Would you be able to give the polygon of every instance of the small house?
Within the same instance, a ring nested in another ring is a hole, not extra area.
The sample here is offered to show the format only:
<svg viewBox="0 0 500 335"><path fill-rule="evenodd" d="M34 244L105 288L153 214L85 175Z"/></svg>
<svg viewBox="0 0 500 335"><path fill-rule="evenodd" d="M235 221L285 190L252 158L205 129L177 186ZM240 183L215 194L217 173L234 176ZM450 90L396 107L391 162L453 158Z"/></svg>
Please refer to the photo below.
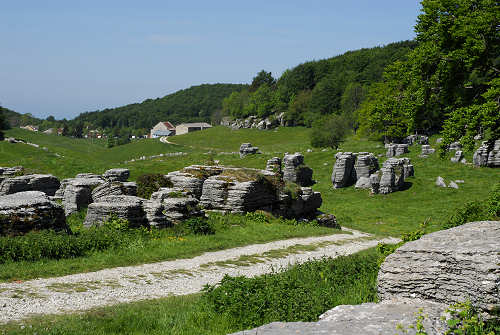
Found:
<svg viewBox="0 0 500 335"><path fill-rule="evenodd" d="M180 135L196 131L207 129L212 127L210 124L202 122L203 123L186 123L176 126L176 135Z"/></svg>
<svg viewBox="0 0 500 335"><path fill-rule="evenodd" d="M150 134L150 138L156 138L166 136L172 136L176 134L176 127L173 126L170 122L166 121L164 122L160 122L158 123L151 129Z"/></svg>

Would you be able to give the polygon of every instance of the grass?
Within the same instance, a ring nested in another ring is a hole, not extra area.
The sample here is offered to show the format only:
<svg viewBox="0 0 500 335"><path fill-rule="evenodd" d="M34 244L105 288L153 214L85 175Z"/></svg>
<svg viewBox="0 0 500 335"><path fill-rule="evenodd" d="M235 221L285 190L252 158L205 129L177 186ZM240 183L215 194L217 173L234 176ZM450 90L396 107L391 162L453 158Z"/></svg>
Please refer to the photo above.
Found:
<svg viewBox="0 0 500 335"><path fill-rule="evenodd" d="M262 324L274 321L316 320L319 314L339 304L355 304L377 300L375 294L378 255L374 248L350 256L333 259L326 259L295 266L282 272L249 279L227 278L220 291L208 293L149 300L95 309L87 312L64 315L51 315L0 325L0 334L69 334L73 335L84 334L202 334L211 335L232 333L249 327L242 324ZM233 306L241 312L221 309L212 299L220 292L233 301L227 307ZM253 287L258 295L258 299L249 299L242 295L247 287ZM296 299L285 294L283 290L294 290ZM281 303L285 299L292 304ZM359 277L359 281L350 279ZM266 308L273 308L272 313ZM281 307L275 308L276 303Z"/></svg>
<svg viewBox="0 0 500 335"><path fill-rule="evenodd" d="M0 265L0 281L28 280L35 278L44 278L98 270L106 268L142 264L182 258L190 258L209 251L214 251L251 244L298 237L303 237L341 233L341 231L329 228L313 226L300 225L294 226L280 223L280 220L273 220L269 223L254 221L238 214L229 216L218 216L214 221L216 233L212 235L195 235L177 236L176 228L160 230L158 237L150 240L138 239L122 247L93 252L83 257L59 259L46 259L30 262L26 261L8 262Z"/></svg>

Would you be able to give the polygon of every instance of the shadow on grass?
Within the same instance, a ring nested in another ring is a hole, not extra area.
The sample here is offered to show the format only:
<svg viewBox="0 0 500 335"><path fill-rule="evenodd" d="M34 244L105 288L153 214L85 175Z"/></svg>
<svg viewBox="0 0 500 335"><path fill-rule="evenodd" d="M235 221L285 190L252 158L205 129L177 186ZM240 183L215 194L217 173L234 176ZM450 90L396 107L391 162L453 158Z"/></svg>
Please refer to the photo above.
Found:
<svg viewBox="0 0 500 335"><path fill-rule="evenodd" d="M411 182L405 181L403 185L400 189L400 191L404 191L410 189L412 187L413 183Z"/></svg>

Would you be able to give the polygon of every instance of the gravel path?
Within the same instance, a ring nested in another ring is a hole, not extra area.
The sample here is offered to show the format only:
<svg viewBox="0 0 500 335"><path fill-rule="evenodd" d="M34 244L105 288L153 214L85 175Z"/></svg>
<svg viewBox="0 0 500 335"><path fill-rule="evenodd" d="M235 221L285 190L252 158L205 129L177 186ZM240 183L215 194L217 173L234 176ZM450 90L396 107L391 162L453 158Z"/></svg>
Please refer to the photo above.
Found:
<svg viewBox="0 0 500 335"><path fill-rule="evenodd" d="M326 256L334 257L351 254L361 250L375 246L380 242L397 243L398 239L393 238L377 239L368 234L353 230L343 229L353 234L337 234L319 237L299 238L252 245L214 252L208 252L196 257L136 266L113 268L92 272L45 279L39 279L18 283L0 283L0 323L26 318L34 315L49 314L58 314L85 310L101 306L176 295L183 295L198 292L207 284L217 284L226 273L233 276L242 275L250 277L259 275L312 259L316 259Z"/></svg>

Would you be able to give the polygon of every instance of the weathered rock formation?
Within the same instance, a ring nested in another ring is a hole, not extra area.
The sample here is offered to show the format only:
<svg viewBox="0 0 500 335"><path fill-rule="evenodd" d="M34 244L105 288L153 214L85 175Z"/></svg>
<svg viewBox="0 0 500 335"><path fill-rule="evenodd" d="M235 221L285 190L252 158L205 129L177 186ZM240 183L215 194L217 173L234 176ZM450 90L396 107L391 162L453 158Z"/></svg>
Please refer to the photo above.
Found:
<svg viewBox="0 0 500 335"><path fill-rule="evenodd" d="M455 142L451 143L448 147L448 148L450 151L453 150L461 150L462 148L461 144L458 142Z"/></svg>
<svg viewBox="0 0 500 335"><path fill-rule="evenodd" d="M371 188L372 193L388 194L402 189L406 178L414 175L414 168L409 159L407 158L390 158L385 161L381 170L375 173L370 176Z"/></svg>
<svg viewBox="0 0 500 335"><path fill-rule="evenodd" d="M282 173L282 169L281 168L282 162L281 158L277 157L272 157L274 158L269 159L266 164L266 170L272 172L274 172L280 174Z"/></svg>
<svg viewBox="0 0 500 335"><path fill-rule="evenodd" d="M395 157L400 156L404 154L409 152L409 148L408 144L388 144L387 146L386 144L387 151L386 156L390 158L391 157Z"/></svg>
<svg viewBox="0 0 500 335"><path fill-rule="evenodd" d="M284 117L284 113L280 113L266 118L260 118L256 116L250 116L245 119L240 119L232 120L228 118L224 118L221 123L221 125L229 127L235 130L247 128L253 128L263 130L268 130L273 129L279 126L283 126L288 125Z"/></svg>
<svg viewBox="0 0 500 335"><path fill-rule="evenodd" d="M455 154L451 159L450 158L451 162L457 163L460 162L463 158L463 152L460 150L456 150Z"/></svg>
<svg viewBox="0 0 500 335"><path fill-rule="evenodd" d="M354 165L354 179L358 180L363 177L364 178L370 178L368 177L379 169L379 165L378 160L372 153L365 152L361 152L356 154L356 161Z"/></svg>
<svg viewBox="0 0 500 335"><path fill-rule="evenodd" d="M133 196L137 195L137 186L135 182L124 182L126 183L114 181L114 182L109 181L101 184L96 187L92 190L92 200L95 202L104 197L112 195L129 195Z"/></svg>
<svg viewBox="0 0 500 335"><path fill-rule="evenodd" d="M103 174L103 178L111 182L117 181L121 182L125 182L129 179L130 173L129 169L121 168L117 168L108 170Z"/></svg>
<svg viewBox="0 0 500 335"><path fill-rule="evenodd" d="M53 196L59 188L60 184L59 180L55 177L51 175L45 174L33 174L31 175L27 175L10 178L5 178L0 184L0 195L4 195L27 191L40 191L50 196Z"/></svg>
<svg viewBox="0 0 500 335"><path fill-rule="evenodd" d="M61 230L66 230L67 227L63 208L58 204L50 200L45 193L37 191L27 191L1 196L0 197L0 235L19 235L34 230L48 229Z"/></svg>
<svg viewBox="0 0 500 335"><path fill-rule="evenodd" d="M429 145L422 145L421 151L421 155L424 156L426 156L434 153L435 151L436 150Z"/></svg>
<svg viewBox="0 0 500 335"><path fill-rule="evenodd" d="M259 153L259 148L257 147L253 147L251 143L242 143L239 150L240 156L240 158L242 158L248 155L251 155Z"/></svg>
<svg viewBox="0 0 500 335"><path fill-rule="evenodd" d="M334 188L340 188L348 186L352 184L355 178L354 175L354 168L355 156L350 152L339 152L335 155L336 161L333 168L331 179Z"/></svg>
<svg viewBox="0 0 500 335"><path fill-rule="evenodd" d="M492 145L489 145L487 141L482 142L482 144L476 151L473 156L473 163L475 166L482 167L486 166L489 167L500 167L500 140L496 140Z"/></svg>
<svg viewBox="0 0 500 335"><path fill-rule="evenodd" d="M5 179L7 178L14 177L18 175L22 175L23 174L24 168L21 166L17 166L15 167L0 167L0 183Z"/></svg>
<svg viewBox="0 0 500 335"><path fill-rule="evenodd" d="M411 145L418 143L418 144L425 145L429 144L428 140L429 140L428 136L422 135L408 135L403 141L403 143Z"/></svg>
<svg viewBox="0 0 500 335"><path fill-rule="evenodd" d="M438 176L436 179L435 184L436 186L441 187L446 187L446 184L444 180L441 176Z"/></svg>
<svg viewBox="0 0 500 335"><path fill-rule="evenodd" d="M109 218L113 216L129 221L129 226L134 227L146 226L148 224L146 214L143 207L144 199L133 196L121 195L111 195L101 198L96 202L91 203L88 207L87 215L84 224L86 227L96 224L101 224Z"/></svg>
<svg viewBox="0 0 500 335"><path fill-rule="evenodd" d="M484 221L470 223L457 227L425 235L417 241L408 242L386 258L381 267L378 278L378 293L381 300L400 298L417 298L434 301L448 305L469 299L471 303L483 312L491 313L500 309L500 269L498 265L500 261L500 221Z"/></svg>
<svg viewBox="0 0 500 335"><path fill-rule="evenodd" d="M310 186L314 184L312 178L313 170L305 165L304 164L304 156L298 152L294 154L286 154L283 159L283 180L286 182L290 182L295 183L300 186Z"/></svg>

